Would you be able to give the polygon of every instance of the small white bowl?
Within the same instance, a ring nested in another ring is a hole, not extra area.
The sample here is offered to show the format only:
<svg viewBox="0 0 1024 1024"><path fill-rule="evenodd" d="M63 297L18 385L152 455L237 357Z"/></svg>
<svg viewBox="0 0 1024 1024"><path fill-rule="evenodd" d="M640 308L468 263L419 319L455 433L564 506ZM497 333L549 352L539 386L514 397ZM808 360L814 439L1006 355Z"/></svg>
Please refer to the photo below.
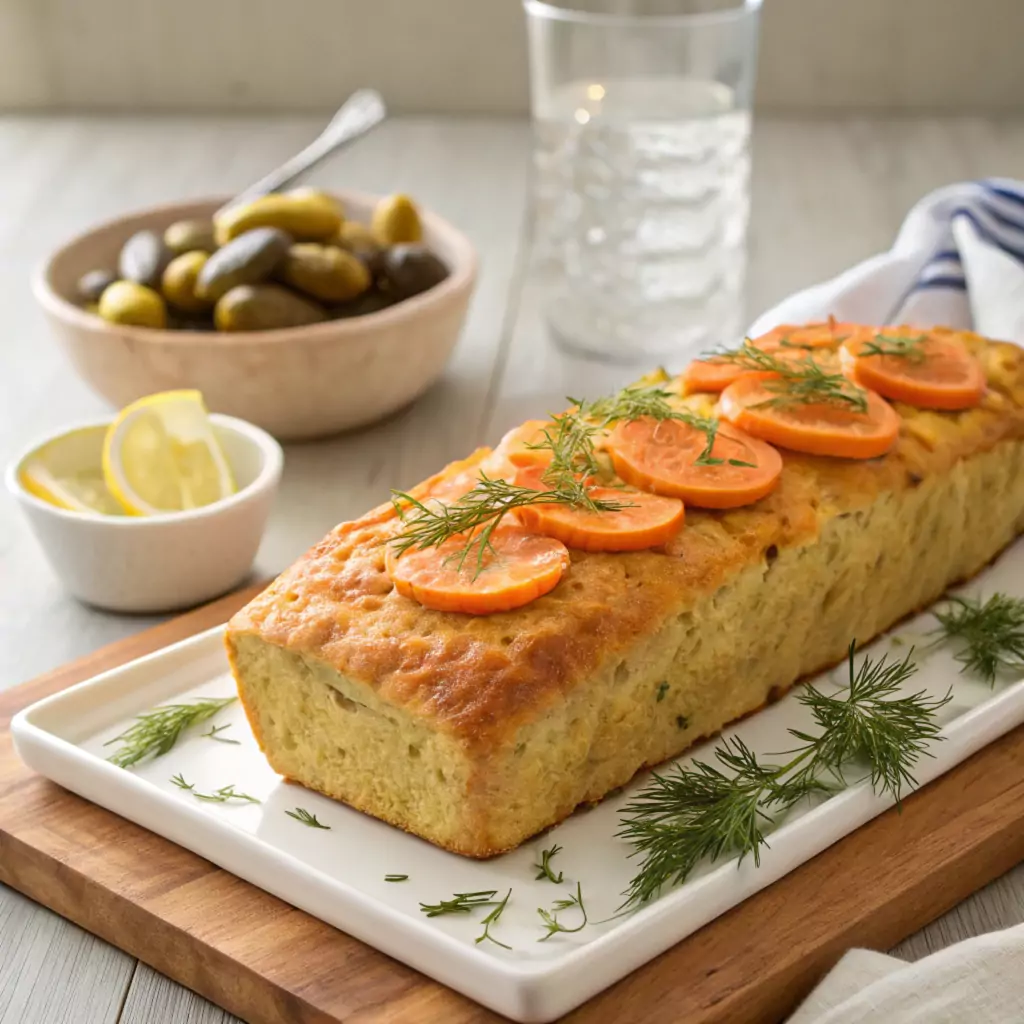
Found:
<svg viewBox="0 0 1024 1024"><path fill-rule="evenodd" d="M215 414L210 418L239 488L236 494L200 509L143 517L115 516L67 511L31 495L20 482L21 470L27 459L52 437L38 441L7 467L7 489L21 504L46 557L68 591L83 602L111 611L133 613L165 612L193 606L219 596L241 583L251 569L281 475L283 455L280 445L265 431L241 419ZM96 429L99 445L109 420L79 426Z"/></svg>

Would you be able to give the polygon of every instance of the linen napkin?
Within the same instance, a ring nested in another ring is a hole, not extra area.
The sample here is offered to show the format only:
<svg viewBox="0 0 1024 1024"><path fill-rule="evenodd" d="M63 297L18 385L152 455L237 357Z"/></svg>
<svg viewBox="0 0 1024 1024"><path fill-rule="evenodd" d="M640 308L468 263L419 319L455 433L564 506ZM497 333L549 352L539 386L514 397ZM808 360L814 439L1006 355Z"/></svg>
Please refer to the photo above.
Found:
<svg viewBox="0 0 1024 1024"><path fill-rule="evenodd" d="M1018 1024L1024 1020L1024 925L963 941L912 964L869 950L855 949L848 952L790 1018L787 1024L924 1024Z"/></svg>
<svg viewBox="0 0 1024 1024"><path fill-rule="evenodd" d="M828 318L873 324L941 325L972 330L989 337L1024 343L1024 182L1001 179L988 179L947 186L923 198L908 214L891 250L868 259L832 279L791 296L756 320L748 333L755 337L778 325ZM1024 925L962 942L913 964L869 950L851 949L791 1017L788 1024L937 1024L1007 1024L1024 1021L1024 929Z"/></svg>
<svg viewBox="0 0 1024 1024"><path fill-rule="evenodd" d="M794 294L757 319L748 332L754 337L780 325L828 318L879 325L905 323L921 327L939 325L974 330L990 338L1024 343L1024 182L994 178L945 186L923 198L908 214L891 250L870 258L826 282Z"/></svg>

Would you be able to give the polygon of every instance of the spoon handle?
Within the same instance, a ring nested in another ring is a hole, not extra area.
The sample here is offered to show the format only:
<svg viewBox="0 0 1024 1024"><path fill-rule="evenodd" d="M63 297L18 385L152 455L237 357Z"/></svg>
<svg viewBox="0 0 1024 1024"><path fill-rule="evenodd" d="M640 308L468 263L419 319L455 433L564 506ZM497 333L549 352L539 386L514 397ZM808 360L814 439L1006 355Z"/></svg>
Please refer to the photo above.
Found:
<svg viewBox="0 0 1024 1024"><path fill-rule="evenodd" d="M329 155L368 132L386 118L386 109L383 99L375 89L361 89L352 94L338 110L320 135L302 150L279 167L237 195L216 212L219 214L236 205L279 190L290 184Z"/></svg>

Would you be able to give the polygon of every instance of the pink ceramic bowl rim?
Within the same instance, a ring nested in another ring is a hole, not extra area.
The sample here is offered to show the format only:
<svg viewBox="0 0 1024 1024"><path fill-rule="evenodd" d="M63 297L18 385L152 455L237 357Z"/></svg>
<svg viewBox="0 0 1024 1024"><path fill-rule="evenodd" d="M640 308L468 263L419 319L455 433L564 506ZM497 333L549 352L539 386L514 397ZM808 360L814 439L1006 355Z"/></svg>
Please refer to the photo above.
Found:
<svg viewBox="0 0 1024 1024"><path fill-rule="evenodd" d="M32 291L39 304L51 315L89 330L115 329L128 332L142 344L188 343L219 346L237 346L243 339L246 344L272 344L294 343L297 335L310 340L320 337L335 339L360 335L370 326L385 326L413 318L420 312L471 286L476 276L478 259L475 249L467 237L446 220L420 206L420 212L427 234L436 236L442 241L450 272L446 279L431 289L384 309L348 319L335 319L304 326L238 333L160 329L108 323L87 312L58 293L52 282L53 266L74 248L93 236L127 222L140 221L136 230L143 229L142 222L149 218L209 205L215 210L230 198L222 196L181 200L131 212L96 225L72 238L37 266L32 276ZM379 199L377 195L347 189L330 193L344 201L370 207ZM83 267L81 274L93 268Z"/></svg>

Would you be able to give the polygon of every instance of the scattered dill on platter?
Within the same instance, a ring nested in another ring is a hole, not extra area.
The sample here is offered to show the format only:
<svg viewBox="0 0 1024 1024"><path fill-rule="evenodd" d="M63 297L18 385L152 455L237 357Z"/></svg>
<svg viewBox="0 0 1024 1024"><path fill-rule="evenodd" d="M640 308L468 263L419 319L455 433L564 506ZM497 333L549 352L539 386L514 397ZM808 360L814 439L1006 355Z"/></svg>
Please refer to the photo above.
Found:
<svg viewBox="0 0 1024 1024"><path fill-rule="evenodd" d="M748 339L737 351L715 353L721 361L734 363L745 369L773 373L776 377L764 380L763 387L774 396L759 405L780 407L809 404L828 404L860 413L868 412L867 392L850 382L843 374L828 372L809 355L800 361L784 360L758 348Z"/></svg>
<svg viewBox="0 0 1024 1024"><path fill-rule="evenodd" d="M189 791L196 799L206 802L224 803L234 800L257 804L262 803L259 799L236 790L233 784L222 787L211 793L203 793L196 790L194 783L188 783L179 772L169 780L181 790Z"/></svg>
<svg viewBox="0 0 1024 1024"><path fill-rule="evenodd" d="M297 807L292 810L287 810L285 813L308 827L330 831L331 827L320 822L315 815L300 807Z"/></svg>
<svg viewBox="0 0 1024 1024"><path fill-rule="evenodd" d="M207 720L225 707L237 700L237 695L224 698L201 698L192 702L163 705L137 716L133 724L125 731L107 742L105 746L120 742L120 748L107 759L119 767L128 768L147 758L159 757L172 749L184 731Z"/></svg>
<svg viewBox="0 0 1024 1024"><path fill-rule="evenodd" d="M935 713L951 699L951 692L932 700L922 691L900 698L896 690L917 671L909 653L901 662L866 657L856 667L852 642L848 653L848 683L844 689L829 697L809 684L796 696L811 712L820 732L814 734L791 728L789 732L801 745L772 757L787 757L783 763L762 762L738 736L727 739L713 752L717 764L695 761L658 775L624 808L618 836L630 842L642 863L625 894L625 906L646 903L669 884L681 884L700 863L728 856L759 858L765 835L776 819L808 796L833 793L847 784L845 773L851 765L866 765L874 792L891 794L898 804L904 791L915 786L912 770L931 742L941 739Z"/></svg>
<svg viewBox="0 0 1024 1024"><path fill-rule="evenodd" d="M437 904L428 904L420 902L420 909L429 918L454 914L469 914L474 908L484 906L496 906L500 902L492 899L497 893L497 889L467 893L455 893L451 899L441 901Z"/></svg>
<svg viewBox="0 0 1024 1024"><path fill-rule="evenodd" d="M587 925L587 913L584 903L580 884L578 881L575 895L570 894L568 898L555 901L550 912L542 908L537 908L537 912L545 926L546 934L541 937L538 942L546 941L556 934L561 933L569 934L579 932ZM558 920L558 913L577 907L583 916L580 922L576 927L568 927Z"/></svg>
<svg viewBox="0 0 1024 1024"><path fill-rule="evenodd" d="M231 745L240 745L240 741L235 739L219 736L221 732L232 727L230 722L220 726L211 726L210 730L200 734L202 738L209 738L218 742Z"/></svg>
<svg viewBox="0 0 1024 1024"><path fill-rule="evenodd" d="M388 874L384 876L384 881L392 883L402 882L408 880L410 876L406 874Z"/></svg>
<svg viewBox="0 0 1024 1024"><path fill-rule="evenodd" d="M550 848L541 852L541 861L532 865L538 872L535 878L538 880L547 879L553 883L560 884L563 879L563 873L559 872L557 876L553 873L550 862L562 849L561 845L555 844Z"/></svg>
<svg viewBox="0 0 1024 1024"><path fill-rule="evenodd" d="M963 666L962 670L975 672L991 685L995 683L998 671L1021 672L1024 668L1024 600L1001 593L996 593L986 600L951 596L944 609L932 611L939 623L940 639L959 641L963 648L954 656Z"/></svg>
<svg viewBox="0 0 1024 1024"><path fill-rule="evenodd" d="M889 356L906 359L910 362L916 364L922 363L926 358L926 354L921 346L927 340L927 336L923 334L916 337L906 337L891 336L879 333L871 340L865 342L859 353L860 356Z"/></svg>
<svg viewBox="0 0 1024 1024"><path fill-rule="evenodd" d="M474 940L475 944L479 944L486 940L507 950L511 950L512 947L494 938L490 933L490 926L498 921L508 902L512 891L510 887L503 900L496 904L492 910L483 918L482 923L484 926L484 932Z"/></svg>
<svg viewBox="0 0 1024 1024"><path fill-rule="evenodd" d="M663 701L670 687L668 681L664 681L659 684L656 693L656 701L659 702Z"/></svg>

